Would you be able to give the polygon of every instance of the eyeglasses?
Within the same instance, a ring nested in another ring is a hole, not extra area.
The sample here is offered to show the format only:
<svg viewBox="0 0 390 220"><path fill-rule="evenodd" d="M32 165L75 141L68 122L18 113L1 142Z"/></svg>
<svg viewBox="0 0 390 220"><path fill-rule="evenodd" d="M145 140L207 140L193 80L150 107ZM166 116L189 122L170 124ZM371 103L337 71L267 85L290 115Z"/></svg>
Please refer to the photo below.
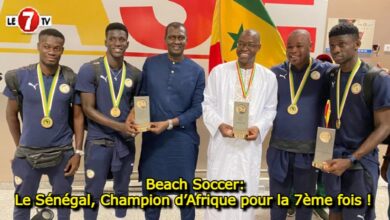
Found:
<svg viewBox="0 0 390 220"><path fill-rule="evenodd" d="M176 41L176 39L180 41L184 41L186 38L186 36L181 35L177 36L173 35L168 35L167 38L169 41Z"/></svg>
<svg viewBox="0 0 390 220"><path fill-rule="evenodd" d="M244 47L253 48L258 47L256 46L260 45L252 42L238 42L237 45L237 47L244 48Z"/></svg>

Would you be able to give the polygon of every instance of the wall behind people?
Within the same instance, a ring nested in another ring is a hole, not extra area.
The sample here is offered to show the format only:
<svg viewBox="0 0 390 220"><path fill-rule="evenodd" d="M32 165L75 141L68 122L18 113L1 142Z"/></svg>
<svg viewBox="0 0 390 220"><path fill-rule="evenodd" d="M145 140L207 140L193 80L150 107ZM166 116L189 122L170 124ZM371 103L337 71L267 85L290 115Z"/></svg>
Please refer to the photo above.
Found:
<svg viewBox="0 0 390 220"><path fill-rule="evenodd" d="M379 44L383 48L383 43L389 43L390 30L387 29L386 23L390 18L390 3L386 0L378 0L374 1L364 0L346 0L342 1L334 0L328 0L328 17L345 17L371 19L375 19L376 23L374 37L374 43ZM1 142L0 151L1 158L0 163L0 182L8 181L12 181L10 162L13 157L14 149L14 145L5 120L5 108L7 100L3 95L0 95L0 133L0 138ZM33 53L20 53L25 49L29 48L34 50L37 40L37 36L33 35L30 45L19 46L21 50L6 54L4 50L0 50L0 72L6 73L5 71L27 65L38 61L38 55ZM96 53L96 51L104 51L103 41L100 46L92 46L87 48L95 51L94 55L85 55L81 53L78 55L70 55L67 51L81 48L86 49L80 43L81 39L74 37L73 43L69 37L65 43L65 53L61 60L61 64L71 66L76 72L81 64L90 60L103 54ZM208 133L202 122L199 122L199 131L201 138L198 167L199 170L204 170L206 166L206 161ZM371 63L379 63L385 67L390 68L390 53L384 54L381 49L378 55L369 55L362 58ZM209 47L209 41L207 40L200 46L194 49L186 50L186 54L203 54L208 53ZM128 56L125 59L141 69L145 57L140 57ZM66 36L78 36L75 28L69 28L65 26L61 26L61 30ZM149 49L144 51L138 42L132 40L129 47L141 52L154 52ZM196 59L196 61L207 70L208 68L208 59ZM121 20L118 14L108 13L107 17L111 20ZM5 6L9 0L0 0L0 8ZM118 4L104 4L105 9L112 7L118 6ZM166 18L159 22L166 24L172 21ZM170 5L167 10L177 9L177 6ZM186 16L182 13L177 13L180 19ZM136 0L132 0L128 3L141 4ZM305 9L309 6L294 6L298 9L300 8ZM156 4L163 4L163 1L152 1ZM0 84L1 92L4 87L3 80ZM268 9L280 7L280 5L274 5ZM137 144L139 153L140 140L138 139ZM280 19L274 18L276 24ZM163 7L158 7L160 13ZM327 0L313 0L314 2ZM172 13L165 13L165 17ZM0 41L0 48L4 42ZM2 32L5 26L1 25ZM293 11L294 14L297 15L297 11ZM13 47L19 47L17 43ZM163 15L158 14L159 18Z"/></svg>
<svg viewBox="0 0 390 220"><path fill-rule="evenodd" d="M378 54L365 55L360 57L370 64L375 64L379 63L382 67L389 68L390 66L390 52L383 52L383 48L384 44L390 44L390 30L388 27L388 22L390 18L390 2L387 0L377 0L373 1L367 0L345 0L341 1L337 0L328 0L328 18L351 18L366 19L375 20L375 27L373 44L377 44L381 47Z"/></svg>

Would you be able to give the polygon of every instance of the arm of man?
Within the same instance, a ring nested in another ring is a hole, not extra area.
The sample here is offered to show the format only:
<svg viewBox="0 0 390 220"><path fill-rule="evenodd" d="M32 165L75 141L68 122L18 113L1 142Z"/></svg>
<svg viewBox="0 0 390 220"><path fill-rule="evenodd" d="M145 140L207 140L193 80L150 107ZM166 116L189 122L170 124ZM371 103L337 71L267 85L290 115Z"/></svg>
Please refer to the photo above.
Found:
<svg viewBox="0 0 390 220"><path fill-rule="evenodd" d="M175 126L184 126L193 122L202 115L202 108L203 94L205 86L205 74L202 68L201 70L198 74L196 85L194 92L192 96L191 107L189 108L184 112L178 116L170 120L172 120L172 125ZM169 121L165 121L155 122L151 123L151 127L150 131L156 134L159 134L167 129L169 125Z"/></svg>
<svg viewBox="0 0 390 220"><path fill-rule="evenodd" d="M184 112L172 121L174 126L179 126L189 124L197 120L202 114L202 103L204 99L205 80L205 76L204 69L200 68L194 92L193 93L192 98L191 107Z"/></svg>
<svg viewBox="0 0 390 220"><path fill-rule="evenodd" d="M388 143L387 150L383 160L383 163L381 167L381 175L383 179L387 182L388 182L388 179L387 172L390 160L390 143ZM385 68L381 68L384 69L386 71L389 76L390 74L390 73L389 69Z"/></svg>
<svg viewBox="0 0 390 220"><path fill-rule="evenodd" d="M273 74L269 78L268 87L269 85L268 93L264 94L262 98L266 99L265 105L263 109L259 115L258 113L258 116L254 125L248 129L249 136L248 134L247 140L256 140L259 136L261 139L259 140L264 140L266 135L267 135L268 131L272 126L276 115L277 99L278 86L277 81L275 76L272 72L269 74Z"/></svg>
<svg viewBox="0 0 390 220"><path fill-rule="evenodd" d="M84 116L81 105L75 104L72 106L73 116L73 123L74 129L73 127L75 138L75 149L78 150L82 150L82 146L84 137ZM68 162L64 170L65 174L65 176L73 176L79 168L81 155L79 154L74 154Z"/></svg>
<svg viewBox="0 0 390 220"><path fill-rule="evenodd" d="M76 150L82 150L82 146L84 138L84 120L85 120L81 105L75 104L72 109L73 111L73 118L75 139L75 146Z"/></svg>
<svg viewBox="0 0 390 220"><path fill-rule="evenodd" d="M217 131L220 131L223 137L234 137L233 131L233 127L223 122L222 118L218 112L217 105L218 101L217 101L220 91L218 91L218 83L222 83L220 79L217 79L222 67L218 66L213 69L209 75L207 85L204 91L204 100L202 104L203 112L203 120L207 128L211 135L211 136L215 136L217 133Z"/></svg>
<svg viewBox="0 0 390 220"><path fill-rule="evenodd" d="M358 161L365 155L375 149L377 145L381 143L390 133L390 78L388 75L384 75L380 74L374 79L372 89L373 87L373 104L372 104L374 124L375 128L356 151L352 154ZM342 175L345 170L349 168L352 164L350 159L334 159L336 160L331 160L323 167L325 167L324 171L332 173L336 175Z"/></svg>
<svg viewBox="0 0 390 220"><path fill-rule="evenodd" d="M18 115L19 110L17 101L15 99L11 99L9 98L7 103L6 112L6 118L9 129L16 147L20 145L19 144L21 134L20 123Z"/></svg>
<svg viewBox="0 0 390 220"><path fill-rule="evenodd" d="M375 129L367 138L362 144L352 155L358 160L359 160L365 155L369 153L375 149L377 145L381 143L390 133L390 108L385 108L374 111L374 115ZM328 161L327 165L324 170L339 176L343 174L348 168L352 166L351 160L347 158L348 159L335 159Z"/></svg>
<svg viewBox="0 0 390 220"><path fill-rule="evenodd" d="M383 163L381 167L381 175L383 179L387 182L388 182L387 172L390 159L390 145L388 145L386 153L384 158Z"/></svg>

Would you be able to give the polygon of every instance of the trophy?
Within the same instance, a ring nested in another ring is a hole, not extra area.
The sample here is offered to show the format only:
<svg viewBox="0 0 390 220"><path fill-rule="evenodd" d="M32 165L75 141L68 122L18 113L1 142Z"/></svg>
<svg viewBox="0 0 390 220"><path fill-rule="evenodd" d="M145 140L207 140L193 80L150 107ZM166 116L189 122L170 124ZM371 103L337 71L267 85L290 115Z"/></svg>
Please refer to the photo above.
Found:
<svg viewBox="0 0 390 220"><path fill-rule="evenodd" d="M318 127L317 131L317 135L315 151L314 159L311 166L321 169L323 168L323 162L324 162L333 158L333 152L335 137L335 129L326 128L320 127Z"/></svg>
<svg viewBox="0 0 390 220"><path fill-rule="evenodd" d="M148 131L150 127L150 111L149 100L149 96L136 96L135 95L134 100L135 120L136 126L139 131L144 132Z"/></svg>
<svg viewBox="0 0 390 220"><path fill-rule="evenodd" d="M243 139L247 136L249 111L249 103L247 102L235 102L234 105L233 127L234 137L236 138Z"/></svg>

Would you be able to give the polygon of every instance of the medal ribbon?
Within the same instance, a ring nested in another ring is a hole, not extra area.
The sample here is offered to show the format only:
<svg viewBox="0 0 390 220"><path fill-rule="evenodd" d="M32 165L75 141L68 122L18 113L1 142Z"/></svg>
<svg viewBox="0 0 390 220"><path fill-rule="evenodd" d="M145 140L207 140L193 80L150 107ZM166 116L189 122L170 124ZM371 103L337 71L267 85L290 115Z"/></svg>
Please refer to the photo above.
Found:
<svg viewBox="0 0 390 220"><path fill-rule="evenodd" d="M41 100L43 109L44 117L50 117L50 114L52 106L56 86L57 86L60 70L61 69L59 65L52 81L51 85L48 98L47 98L46 94L45 85L43 81L43 74L40 67L40 64L38 64L37 67L37 72L39 88L40 88Z"/></svg>
<svg viewBox="0 0 390 220"><path fill-rule="evenodd" d="M309 75L312 64L312 59L310 58L309 64L306 70L302 80L300 84L297 92L295 94L295 89L294 85L293 74L291 70L291 64L289 64L289 77L290 91L291 103L292 105L296 105L300 97L305 84Z"/></svg>
<svg viewBox="0 0 390 220"><path fill-rule="evenodd" d="M247 98L250 88L252 84L253 79L255 71L255 64L252 69L250 79L248 83L248 85L245 89L245 85L244 85L242 73L240 68L238 62L236 62L236 65L238 76L240 83L242 94L245 100Z"/></svg>
<svg viewBox="0 0 390 220"><path fill-rule="evenodd" d="M352 71L349 77L345 88L343 94L342 100L340 106L340 82L341 68L339 69L337 77L336 97L336 105L337 115L337 119L340 120L345 106L346 101L353 79L358 71L361 64L361 61L358 57L358 59L352 70Z"/></svg>
<svg viewBox="0 0 390 220"><path fill-rule="evenodd" d="M327 128L329 127L329 123L331 111L331 103L329 99L328 99L326 103L324 112L325 126Z"/></svg>
<svg viewBox="0 0 390 220"><path fill-rule="evenodd" d="M123 62L122 68L122 72L120 86L117 96L115 96L115 94L113 82L110 69L107 58L105 55L104 60L104 64L107 75L107 77L109 85L110 93L113 105L113 107L114 107L118 108L120 104L121 99L124 89L125 80L126 76L126 66Z"/></svg>

